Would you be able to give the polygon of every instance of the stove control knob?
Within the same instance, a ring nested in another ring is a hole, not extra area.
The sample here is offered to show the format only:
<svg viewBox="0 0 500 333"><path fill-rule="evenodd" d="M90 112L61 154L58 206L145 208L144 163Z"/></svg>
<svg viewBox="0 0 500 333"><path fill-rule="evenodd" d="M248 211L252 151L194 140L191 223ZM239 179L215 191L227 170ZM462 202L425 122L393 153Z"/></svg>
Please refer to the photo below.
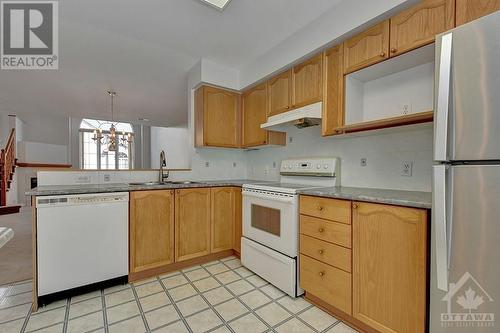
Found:
<svg viewBox="0 0 500 333"><path fill-rule="evenodd" d="M324 167L324 169L328 169L329 165L328 167L328 164L325 164Z"/></svg>
<svg viewBox="0 0 500 333"><path fill-rule="evenodd" d="M320 169L321 167L321 165L319 164L317 164L317 169Z"/></svg>

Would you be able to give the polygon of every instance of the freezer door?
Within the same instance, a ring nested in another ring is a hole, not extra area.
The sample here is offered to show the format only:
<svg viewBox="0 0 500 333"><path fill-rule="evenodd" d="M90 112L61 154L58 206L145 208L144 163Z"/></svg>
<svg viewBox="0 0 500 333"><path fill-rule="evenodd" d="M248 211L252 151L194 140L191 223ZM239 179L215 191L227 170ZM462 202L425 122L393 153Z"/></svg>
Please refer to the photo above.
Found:
<svg viewBox="0 0 500 333"><path fill-rule="evenodd" d="M434 160L439 161L454 160L458 161L473 160L500 160L500 132L499 128L500 120L500 11L440 35L436 40L436 48L435 135Z"/></svg>
<svg viewBox="0 0 500 333"><path fill-rule="evenodd" d="M485 165L483 166L447 166L444 179L439 175L441 166L435 166L435 193L433 210L446 212L444 224L439 215L433 215L431 241L431 254L430 333L467 333L498 332L498 325L492 326L496 317L500 315L500 265L498 265L500 253L500 165ZM448 285L447 292L439 289L442 285L442 269L444 264ZM446 252L444 263L441 256L443 248ZM441 204L445 207L435 207ZM442 230L448 231L443 235ZM438 198L443 194L445 198ZM440 186L444 191L438 190Z"/></svg>

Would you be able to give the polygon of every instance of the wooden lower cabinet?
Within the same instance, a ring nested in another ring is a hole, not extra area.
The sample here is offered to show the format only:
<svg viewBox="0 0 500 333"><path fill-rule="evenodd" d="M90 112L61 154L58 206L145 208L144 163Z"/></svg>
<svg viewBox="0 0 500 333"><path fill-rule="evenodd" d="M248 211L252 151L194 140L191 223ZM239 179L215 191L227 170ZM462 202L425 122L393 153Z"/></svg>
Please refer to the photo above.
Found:
<svg viewBox="0 0 500 333"><path fill-rule="evenodd" d="M242 226L242 195L241 188L235 187L233 190L235 194L235 211L234 230L234 234L233 249L239 256L241 253L241 248Z"/></svg>
<svg viewBox="0 0 500 333"><path fill-rule="evenodd" d="M428 210L388 205L301 196L300 221L300 285L306 292L306 298L361 330L369 332L394 333L398 332L413 333L425 333L427 299L428 243ZM346 216L345 205L350 205L352 214L352 232L349 225L309 216L304 214L314 212L314 207L323 207L320 212L327 211L327 216ZM352 233L352 245L349 237Z"/></svg>
<svg viewBox="0 0 500 333"><path fill-rule="evenodd" d="M211 250L210 244L211 226L211 188L191 188L189 189L179 189L175 191L175 250L175 255L176 261L181 261L195 258L201 256L210 254Z"/></svg>
<svg viewBox="0 0 500 333"><path fill-rule="evenodd" d="M173 190L155 190L153 191L139 191L130 193L130 268L130 272L135 273L164 266L174 262L174 208L175 206Z"/></svg>
<svg viewBox="0 0 500 333"><path fill-rule="evenodd" d="M427 278L427 210L360 202L353 204L353 316L360 321L377 330L384 333L403 332L425 332L426 312Z"/></svg>
<svg viewBox="0 0 500 333"><path fill-rule="evenodd" d="M234 235L233 231L235 218L235 192L233 187L216 187L211 189L211 253L215 253L221 251L228 250L233 248Z"/></svg>

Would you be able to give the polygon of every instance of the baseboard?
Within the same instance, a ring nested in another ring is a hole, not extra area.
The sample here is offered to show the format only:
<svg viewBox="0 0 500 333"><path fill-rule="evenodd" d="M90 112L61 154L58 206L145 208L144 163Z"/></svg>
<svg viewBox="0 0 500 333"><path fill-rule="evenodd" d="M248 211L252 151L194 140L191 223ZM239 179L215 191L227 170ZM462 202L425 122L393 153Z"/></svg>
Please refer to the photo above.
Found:
<svg viewBox="0 0 500 333"><path fill-rule="evenodd" d="M0 209L0 215L5 215L19 213L20 209L21 209L21 205L12 205L10 206L1 206Z"/></svg>
<svg viewBox="0 0 500 333"><path fill-rule="evenodd" d="M198 265L210 262L215 260L224 258L231 255L235 255L235 251L231 249L211 254L200 257L178 262L170 264L155 268L133 273L129 273L129 283L138 281L174 271L186 268L191 266Z"/></svg>
<svg viewBox="0 0 500 333"><path fill-rule="evenodd" d="M308 301L313 304L335 317L343 321L347 325L353 328L361 333L381 333L355 318L341 310L340 310L329 304L324 301L318 297L306 291L304 298Z"/></svg>

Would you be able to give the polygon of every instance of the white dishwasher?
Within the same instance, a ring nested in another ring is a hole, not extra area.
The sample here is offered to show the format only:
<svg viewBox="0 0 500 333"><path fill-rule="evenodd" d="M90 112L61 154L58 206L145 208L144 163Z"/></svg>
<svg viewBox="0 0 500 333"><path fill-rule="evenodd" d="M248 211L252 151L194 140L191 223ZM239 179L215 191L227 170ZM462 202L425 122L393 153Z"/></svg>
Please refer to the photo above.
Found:
<svg viewBox="0 0 500 333"><path fill-rule="evenodd" d="M37 259L38 295L42 296L128 275L128 208L129 194L125 192L116 193L45 196L36 198L37 220Z"/></svg>

